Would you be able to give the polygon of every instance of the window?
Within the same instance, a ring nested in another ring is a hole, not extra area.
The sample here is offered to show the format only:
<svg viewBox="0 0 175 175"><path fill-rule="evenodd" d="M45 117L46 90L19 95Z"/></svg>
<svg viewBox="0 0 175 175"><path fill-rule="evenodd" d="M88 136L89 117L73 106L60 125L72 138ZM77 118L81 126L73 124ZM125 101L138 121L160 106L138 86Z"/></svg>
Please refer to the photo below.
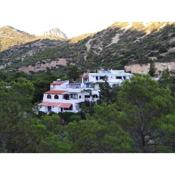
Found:
<svg viewBox="0 0 175 175"><path fill-rule="evenodd" d="M116 79L122 79L122 77L121 76L117 76Z"/></svg>
<svg viewBox="0 0 175 175"><path fill-rule="evenodd" d="M64 97L65 100L69 100L69 94L65 94Z"/></svg>
<svg viewBox="0 0 175 175"><path fill-rule="evenodd" d="M60 96L56 95L55 94L54 99L59 99L59 97Z"/></svg>
<svg viewBox="0 0 175 175"><path fill-rule="evenodd" d="M81 99L81 95L80 94L79 99Z"/></svg>
<svg viewBox="0 0 175 175"><path fill-rule="evenodd" d="M98 98L98 96L99 95L95 94L94 93L93 98Z"/></svg>
<svg viewBox="0 0 175 175"><path fill-rule="evenodd" d="M85 95L85 98L90 98L90 95Z"/></svg>
<svg viewBox="0 0 175 175"><path fill-rule="evenodd" d="M49 93L47 96L48 99L51 99L51 95Z"/></svg>
<svg viewBox="0 0 175 175"><path fill-rule="evenodd" d="M123 76L123 79L126 80L126 78L127 77Z"/></svg>
<svg viewBox="0 0 175 175"><path fill-rule="evenodd" d="M78 99L78 95L76 94L70 94L70 97L73 99Z"/></svg>
<svg viewBox="0 0 175 175"><path fill-rule="evenodd" d="M98 80L98 77L96 75L96 80Z"/></svg>
<svg viewBox="0 0 175 175"><path fill-rule="evenodd" d="M105 76L101 76L100 79L101 80L105 80L107 78Z"/></svg>

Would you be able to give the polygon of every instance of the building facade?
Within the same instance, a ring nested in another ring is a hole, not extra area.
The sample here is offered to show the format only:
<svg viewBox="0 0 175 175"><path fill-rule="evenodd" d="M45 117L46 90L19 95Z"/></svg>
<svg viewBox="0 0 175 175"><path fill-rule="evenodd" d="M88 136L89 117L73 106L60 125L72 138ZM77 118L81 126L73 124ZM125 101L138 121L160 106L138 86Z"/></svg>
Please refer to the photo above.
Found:
<svg viewBox="0 0 175 175"><path fill-rule="evenodd" d="M96 90L87 84L85 83L71 83L68 81L62 81L58 80L53 82L50 84L50 90L44 93L42 103L39 104L39 111L46 113L54 112L55 113L66 112L70 112L77 113L81 111L80 106L81 103L86 101L93 102L97 102L95 101L99 100L99 90Z"/></svg>
<svg viewBox="0 0 175 175"><path fill-rule="evenodd" d="M85 82L90 82L95 84L100 83L105 83L103 82L107 81L111 87L115 85L121 85L122 82L126 80L129 80L133 75L133 74L125 72L124 70L106 70L102 69L95 73L91 73L85 74Z"/></svg>
<svg viewBox="0 0 175 175"><path fill-rule="evenodd" d="M77 113L81 111L80 104L87 101L92 103L97 102L100 98L100 91L99 84L104 82L107 81L111 87L115 85L121 85L122 81L129 80L133 75L129 73L127 73L123 70L100 70L96 73L87 73L83 75L81 83L70 83L69 80L63 81L59 80L55 81L50 84L50 90L44 93L42 103L39 104L39 111L46 113L54 112L55 113L70 112Z"/></svg>

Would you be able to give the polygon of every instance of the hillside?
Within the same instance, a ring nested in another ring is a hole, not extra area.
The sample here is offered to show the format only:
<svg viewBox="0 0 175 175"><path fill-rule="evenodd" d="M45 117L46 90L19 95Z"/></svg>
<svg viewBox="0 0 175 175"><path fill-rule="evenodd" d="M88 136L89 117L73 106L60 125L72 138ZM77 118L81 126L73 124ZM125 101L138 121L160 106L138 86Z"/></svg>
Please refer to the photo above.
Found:
<svg viewBox="0 0 175 175"><path fill-rule="evenodd" d="M0 152L5 153L175 153L175 144L174 140L175 132L175 77L168 71L164 71L157 82L154 78L154 70L148 75L133 75L119 71L119 75L115 74L117 71L106 72L108 76L94 77L95 82L99 82L105 78L105 82L99 84L99 91L93 81L84 81L84 85L76 82L81 81L80 77L84 71L93 70L103 67L116 69L123 68L135 73L148 73L150 61L154 60L157 68L166 69L168 65L171 70L175 69L175 62L174 58L175 50L175 27L174 23L125 23L115 23L109 27L99 32L69 39L43 39L39 38L22 44L12 45L0 53L0 73ZM110 86L115 82L120 86ZM45 110L39 110L42 105ZM89 74L89 76L94 76L94 74Z"/></svg>
<svg viewBox="0 0 175 175"><path fill-rule="evenodd" d="M114 24L103 30L93 34L89 34L71 39L62 41L48 40L38 40L27 44L21 45L17 47L13 47L5 51L0 53L0 60L1 68L6 68L25 71L25 69L28 70L28 67L31 66L36 70L35 72L48 69L46 65L44 69L42 69L42 62L47 63L50 69L54 68L54 66L50 66L53 62L63 59L67 64L64 64L64 66L68 64L76 64L81 68L85 70L88 69L96 69L100 67L117 68L124 68L124 66L139 64L148 64L152 60L159 63L164 63L163 69L167 67L170 62L174 62L175 46L175 23L161 22L152 22L148 23L136 22L130 23L124 22L114 23ZM175 67L171 67L172 70L175 70ZM59 63L57 66L59 67ZM39 69L35 69L37 67ZM131 70L130 68L127 70Z"/></svg>
<svg viewBox="0 0 175 175"><path fill-rule="evenodd" d="M9 48L9 47L13 47L12 46L21 44L31 41L35 40L36 38L35 36L22 31L16 29L10 26L5 26L0 28L0 51L2 51Z"/></svg>

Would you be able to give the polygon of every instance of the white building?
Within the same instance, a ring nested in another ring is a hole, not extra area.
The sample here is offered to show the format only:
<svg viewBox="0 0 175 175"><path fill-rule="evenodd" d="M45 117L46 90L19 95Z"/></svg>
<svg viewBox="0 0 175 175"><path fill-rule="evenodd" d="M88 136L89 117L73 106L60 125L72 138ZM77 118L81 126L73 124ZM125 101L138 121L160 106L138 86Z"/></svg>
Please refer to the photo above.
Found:
<svg viewBox="0 0 175 175"><path fill-rule="evenodd" d="M75 113L80 112L80 103L87 101L94 102L96 102L99 98L99 91L94 89L94 88L87 83L88 84L82 83L71 83L68 81L63 81L57 80L50 84L50 90L44 93L43 99L42 103L39 104L39 111L41 111L45 113L53 112L57 113L64 112L71 112Z"/></svg>
<svg viewBox="0 0 175 175"><path fill-rule="evenodd" d="M86 82L94 83L95 84L100 83L104 83L106 80L112 88L113 85L121 85L122 82L126 80L129 80L133 75L133 74L125 72L124 70L100 70L96 73L89 73L84 76Z"/></svg>
<svg viewBox="0 0 175 175"><path fill-rule="evenodd" d="M42 103L39 104L39 111L46 113L55 112L53 113L67 112L71 112L76 113L81 111L80 106L81 103L87 101L91 102L95 102L100 99L99 98L100 94L99 83L104 83L106 80L112 88L113 85L121 85L122 82L131 78L133 74L127 73L123 70L100 70L96 73L91 73L85 74L82 78L82 82L80 83L70 83L69 80L63 81L58 80L51 83L50 86L50 90L44 93L43 99Z"/></svg>

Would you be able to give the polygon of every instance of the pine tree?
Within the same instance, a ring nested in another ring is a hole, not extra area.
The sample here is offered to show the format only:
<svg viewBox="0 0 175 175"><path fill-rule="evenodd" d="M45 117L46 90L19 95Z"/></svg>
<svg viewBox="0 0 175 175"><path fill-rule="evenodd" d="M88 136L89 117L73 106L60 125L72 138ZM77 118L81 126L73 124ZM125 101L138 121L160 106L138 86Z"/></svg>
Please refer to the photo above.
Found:
<svg viewBox="0 0 175 175"><path fill-rule="evenodd" d="M154 77L156 72L155 64L152 60L150 63L149 75L152 77Z"/></svg>

